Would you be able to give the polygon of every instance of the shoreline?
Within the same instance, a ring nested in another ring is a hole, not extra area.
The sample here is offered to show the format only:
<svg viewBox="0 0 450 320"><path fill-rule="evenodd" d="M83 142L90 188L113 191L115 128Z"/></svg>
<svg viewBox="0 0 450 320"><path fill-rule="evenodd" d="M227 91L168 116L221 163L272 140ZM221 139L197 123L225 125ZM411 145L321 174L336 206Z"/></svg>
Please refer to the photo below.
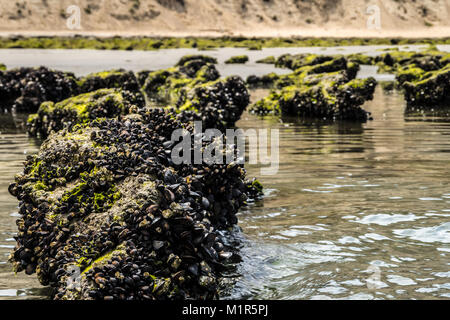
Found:
<svg viewBox="0 0 450 320"><path fill-rule="evenodd" d="M390 37L377 38L363 37L345 37L335 38L330 36L326 37L252 37L223 35L219 37L215 36L170 36L133 35L128 33L123 36L111 33L96 34L80 33L41 35L33 34L10 34L6 36L0 32L0 49L84 49L107 50L124 50L131 51L135 50L150 51L155 51L160 49L189 48L201 50L211 50L219 48L246 48L250 50L259 50L266 48L309 47L329 47L352 46L381 45L431 45L450 44L450 37L430 38L432 37L412 38Z"/></svg>
<svg viewBox="0 0 450 320"><path fill-rule="evenodd" d="M444 27L436 27L401 29L392 29L372 30L364 28L355 29L335 28L289 28L249 30L232 31L224 30L204 29L183 31L171 30L160 30L156 31L141 29L130 29L126 31L118 30L113 31L109 30L46 30L0 30L0 37L22 36L25 37L62 37L81 36L102 38L119 37L127 38L138 37L142 37L163 38L167 37L180 38L221 38L225 37L264 38L322 38L343 39L347 38L370 39L400 38L403 39L421 39L425 38L434 39L450 38L450 26Z"/></svg>

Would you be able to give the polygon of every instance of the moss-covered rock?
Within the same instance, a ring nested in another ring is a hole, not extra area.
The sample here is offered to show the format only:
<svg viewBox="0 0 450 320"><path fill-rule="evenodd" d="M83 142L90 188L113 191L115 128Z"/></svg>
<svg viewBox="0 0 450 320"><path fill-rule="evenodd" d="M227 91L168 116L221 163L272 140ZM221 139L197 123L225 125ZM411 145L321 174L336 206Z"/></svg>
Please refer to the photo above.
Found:
<svg viewBox="0 0 450 320"><path fill-rule="evenodd" d="M441 105L450 105L450 64L441 69L435 71L423 72L407 81L402 84L405 94L405 98L409 106L419 107L425 109L431 109Z"/></svg>
<svg viewBox="0 0 450 320"><path fill-rule="evenodd" d="M274 56L268 56L268 57L257 60L256 63L263 64L275 64L277 60Z"/></svg>
<svg viewBox="0 0 450 320"><path fill-rule="evenodd" d="M244 64L249 61L249 59L247 55L238 55L240 56L235 56L231 57L225 61L225 64Z"/></svg>
<svg viewBox="0 0 450 320"><path fill-rule="evenodd" d="M216 64L218 63L217 59L213 57L204 55L186 55L181 58L180 59L176 65L178 66L182 66L186 64L189 61L201 61L205 64L207 63Z"/></svg>
<svg viewBox="0 0 450 320"><path fill-rule="evenodd" d="M280 76L274 83L275 89L265 98L257 102L251 107L252 111L258 114L265 114L270 113L299 116L304 118L327 119L339 119L365 121L370 115L359 107L366 101L373 98L373 93L377 82L373 78L365 79L355 79L359 65L353 62L348 62L344 57L336 57L332 60L316 57L308 59L303 55L291 61L289 55L283 58L290 68L296 68L294 73ZM307 64L302 66L297 68L300 64Z"/></svg>
<svg viewBox="0 0 450 320"><path fill-rule="evenodd" d="M281 68L287 68L293 70L295 70L301 67L315 65L320 65L326 62L336 60L336 57L332 56L319 55L315 54L298 54L294 55L290 54L285 54L279 57L278 57L276 61L275 66Z"/></svg>
<svg viewBox="0 0 450 320"><path fill-rule="evenodd" d="M27 123L28 132L32 135L44 137L48 136L51 132L60 130L66 126L73 126L80 123L91 121L97 118L111 118L130 113L135 112L138 108L142 108L145 104L143 96L139 93L134 93L118 89L101 89L96 91L87 93L72 97L57 103L51 102L42 103L37 113L29 116Z"/></svg>
<svg viewBox="0 0 450 320"><path fill-rule="evenodd" d="M269 88L273 87L276 82L276 81L280 79L280 76L273 72L259 77L254 75L247 77L246 83L248 84L250 88Z"/></svg>
<svg viewBox="0 0 450 320"><path fill-rule="evenodd" d="M260 192L260 185L253 181L245 182L245 170L237 164L211 165L172 164L170 153L174 145L171 139L172 131L183 127L172 115L160 109L143 109L122 119L98 119L89 123L68 127L50 136L43 144L38 154L28 157L23 171L8 190L20 200L19 211L17 245L11 257L16 272L25 271L28 275L36 272L41 283L55 288L54 299L120 299L124 300L167 299L204 299L217 297L220 266L231 255L219 238L218 229L233 226L237 221L236 212L245 202L248 195ZM193 132L191 126L184 126L186 130Z"/></svg>
<svg viewBox="0 0 450 320"><path fill-rule="evenodd" d="M204 83L217 80L220 76L214 65L203 58L196 59L192 59L193 56L189 56L188 58L184 57L178 62L177 66L167 69L160 70L149 73L144 85L143 88L149 100L164 104L174 104L184 95L195 86Z"/></svg>
<svg viewBox="0 0 450 320"><path fill-rule="evenodd" d="M406 101L409 108L428 110L449 104L450 87L449 83L450 57L448 53L441 52L431 45L427 50L420 52L411 52L393 51L382 55L376 58L377 65L379 65L381 70L391 72L396 74L397 85L404 91Z"/></svg>
<svg viewBox="0 0 450 320"><path fill-rule="evenodd" d="M354 62L360 65L373 65L375 60L375 58L371 56L369 56L362 54L349 54L351 55L347 55L346 57L349 61Z"/></svg>
<svg viewBox="0 0 450 320"><path fill-rule="evenodd" d="M144 86L144 90L149 100L163 105L177 113L180 120L185 121L201 120L205 126L213 128L224 128L235 124L249 103L249 94L244 82L240 77L231 77L219 80L220 76L213 63L215 59L210 57L193 55L182 57L175 67L167 69L155 71L149 74Z"/></svg>
<svg viewBox="0 0 450 320"><path fill-rule="evenodd" d="M80 92L84 93L89 92L95 91L99 89L108 88L119 88L133 92L138 92L140 89L137 79L133 72L122 69L118 69L116 70L112 70L94 73L88 75L79 79L77 83L80 88Z"/></svg>

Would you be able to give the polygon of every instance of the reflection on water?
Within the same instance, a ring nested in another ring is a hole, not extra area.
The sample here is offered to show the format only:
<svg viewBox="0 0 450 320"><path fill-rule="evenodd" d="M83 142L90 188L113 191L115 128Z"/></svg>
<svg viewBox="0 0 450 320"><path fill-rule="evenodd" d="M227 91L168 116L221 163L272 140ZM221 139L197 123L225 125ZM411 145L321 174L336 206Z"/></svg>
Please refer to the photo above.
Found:
<svg viewBox="0 0 450 320"><path fill-rule="evenodd" d="M331 124L285 118L281 120L273 117L260 118L246 113L238 125L243 128L280 128L280 169L277 175L259 177L266 187L266 199L242 210L239 216L242 232L238 233L243 261L238 265L238 282L223 298L268 299L324 299L331 298L364 299L450 298L450 138L450 122L443 118L405 116L403 97L396 92L387 95L378 87L374 101L367 103L365 108L372 113L375 120L362 124L340 122ZM23 132L23 117L5 115L1 117L0 152L0 299L37 298L48 296L48 290L41 287L34 276L14 275L7 259L15 243L17 201L7 193L7 187L16 173L20 171L26 155L37 151L38 142L27 137ZM248 166L249 176L260 176L260 167ZM263 94L263 90L254 91L255 96Z"/></svg>
<svg viewBox="0 0 450 320"><path fill-rule="evenodd" d="M446 119L404 116L404 98L397 92L387 95L378 87L374 101L366 104L365 108L373 114L375 120L361 125L345 123L319 124L301 122L290 119L277 120L269 117L262 119L247 114L239 123L240 128L276 127L280 129L280 171L276 176L264 176L260 179L268 189L265 200L242 211L239 217L245 240L242 249L243 261L238 268L240 276L235 287L225 298L280 299L325 299L329 298L362 299L450 298L450 126ZM258 166L248 166L249 176L260 174Z"/></svg>

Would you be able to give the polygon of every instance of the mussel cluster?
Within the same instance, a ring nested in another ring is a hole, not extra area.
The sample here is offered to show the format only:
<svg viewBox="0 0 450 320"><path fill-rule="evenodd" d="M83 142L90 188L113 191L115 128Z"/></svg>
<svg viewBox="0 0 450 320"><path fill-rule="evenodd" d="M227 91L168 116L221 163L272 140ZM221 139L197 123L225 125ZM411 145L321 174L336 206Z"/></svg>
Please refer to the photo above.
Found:
<svg viewBox="0 0 450 320"><path fill-rule="evenodd" d="M99 89L108 88L120 88L132 92L140 92L140 86L137 78L133 72L122 69L117 69L119 70L114 70L96 73L91 74L81 78L78 81L79 88L81 93L91 92Z"/></svg>
<svg viewBox="0 0 450 320"><path fill-rule="evenodd" d="M112 119L99 119L65 128L49 137L42 146L38 154L28 157L23 172L9 188L10 193L20 199L19 212L22 216L18 221L17 245L11 257L16 271L25 270L28 275L36 272L42 284L55 287L54 299L208 299L217 297L218 276L225 263L233 254L221 241L218 230L232 226L237 222L236 212L251 197L256 197L261 191L258 182L245 180L245 170L239 164L174 164L170 155L176 142L171 140L172 130L181 129L194 132L190 124L182 124L167 109L143 108L138 112Z"/></svg>
<svg viewBox="0 0 450 320"><path fill-rule="evenodd" d="M93 120L97 118L112 118L132 112L136 112L140 108L145 107L145 101L143 95L139 92L134 92L118 89L100 89L95 91L78 95L67 99L57 103L51 102L46 102L41 105L37 113L29 116L27 123L27 128L30 135L44 138L48 136L51 132L60 130L67 126L73 126L79 123Z"/></svg>
<svg viewBox="0 0 450 320"><path fill-rule="evenodd" d="M77 78L74 74L50 69L46 67L40 67L38 68L23 68L1 71L0 69L0 111L9 111L14 110L20 113L32 113L36 112L41 104L48 101L56 103L79 94L93 91L104 88L119 88L136 93L140 93L140 86L136 77L133 72L121 69L91 74L85 77Z"/></svg>
<svg viewBox="0 0 450 320"><path fill-rule="evenodd" d="M404 92L407 103L406 111L415 110L427 111L442 107L448 107L450 103L450 54L438 51L436 47L431 47L424 51L420 52L395 51L386 53L374 59L375 63L385 72L395 73L398 87Z"/></svg>
<svg viewBox="0 0 450 320"><path fill-rule="evenodd" d="M408 107L417 107L427 109L431 109L437 106L450 105L450 63L448 66L438 71L425 73L418 81L405 82L402 87L403 87Z"/></svg>
<svg viewBox="0 0 450 320"><path fill-rule="evenodd" d="M277 59L277 65L293 69L294 73L273 77L268 77L267 83L272 83L272 92L266 97L258 101L252 106L251 111L258 114L272 113L313 119L346 120L365 121L370 119L370 114L360 107L364 102L373 98L373 94L377 83L374 78L362 79L355 79L360 66L356 62L348 60L342 56L294 55L284 55ZM260 79L250 79L258 87Z"/></svg>
<svg viewBox="0 0 450 320"><path fill-rule="evenodd" d="M78 87L75 76L71 73L51 70L45 67L37 68L23 68L0 71L0 111L9 111L13 109L19 112L25 112L27 113L36 112L42 102L47 101L52 101L57 102L65 99L78 93Z"/></svg>
<svg viewBox="0 0 450 320"><path fill-rule="evenodd" d="M53 131L57 131L66 126L70 126L101 117L106 118L111 118L126 114L130 112L135 113L145 105L144 93L151 105L158 107L164 102L163 106L175 112L179 120L184 122L193 121L202 121L205 128L217 128L221 129L234 126L248 105L250 100L248 91L243 80L237 76L219 79L219 74L214 65L215 59L204 56L193 55L183 57L174 68L152 72L146 70L137 74L140 82L146 77L145 83L142 94L138 82L133 73L120 70L94 74L77 81L81 91L89 92L77 95L57 103L49 102L42 103L36 114L30 115L27 125L29 133L34 136L46 137ZM129 108L131 104L137 108ZM106 88L91 91L102 87Z"/></svg>
<svg viewBox="0 0 450 320"><path fill-rule="evenodd" d="M195 55L189 55L181 58L175 67L150 72L143 86L143 89L149 100L164 104L175 104L186 95L188 91L199 85L206 84L219 79L220 75L214 65L215 59L210 57Z"/></svg>
<svg viewBox="0 0 450 320"><path fill-rule="evenodd" d="M240 77L234 76L203 85L197 86L192 89L183 96L179 98L176 107L179 119L184 122L197 120L203 122L204 127L224 129L235 125L250 102L250 97L244 82Z"/></svg>

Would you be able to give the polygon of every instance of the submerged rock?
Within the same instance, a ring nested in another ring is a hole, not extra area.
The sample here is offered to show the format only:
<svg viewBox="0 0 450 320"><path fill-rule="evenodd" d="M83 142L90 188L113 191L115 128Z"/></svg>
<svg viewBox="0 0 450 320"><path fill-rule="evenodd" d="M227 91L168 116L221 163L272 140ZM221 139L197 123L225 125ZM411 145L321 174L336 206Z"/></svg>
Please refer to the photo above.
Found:
<svg viewBox="0 0 450 320"><path fill-rule="evenodd" d="M143 96L139 93L134 93L118 89L101 89L96 91L79 95L57 103L51 102L46 102L41 105L37 113L29 116L27 123L28 132L33 136L47 137L53 131L58 131L62 129L66 126L70 126L99 118L111 118L130 113L135 112L138 108L142 108L145 104Z"/></svg>
<svg viewBox="0 0 450 320"><path fill-rule="evenodd" d="M52 135L45 141L37 155L28 157L23 171L9 189L10 193L18 198L21 217L18 221L17 245L11 257L16 272L25 271L28 275L36 272L41 283L56 288L54 299L125 299L129 300L160 299L207 299L217 297L217 278L224 262L230 255L219 239L217 230L231 226L237 222L236 213L249 196L258 194L261 190L257 182L245 182L245 170L239 165L174 164L170 156L172 131L183 127L167 109L142 109L139 113L116 119L98 119L89 123L70 126ZM185 129L192 132L190 125L184 125Z"/></svg>
<svg viewBox="0 0 450 320"><path fill-rule="evenodd" d="M75 76L71 73L56 71L43 67L37 68L23 68L0 71L0 111L7 111L14 110L18 112L23 112L27 113L36 112L42 102L47 101L58 102L78 93L78 88Z"/></svg>

